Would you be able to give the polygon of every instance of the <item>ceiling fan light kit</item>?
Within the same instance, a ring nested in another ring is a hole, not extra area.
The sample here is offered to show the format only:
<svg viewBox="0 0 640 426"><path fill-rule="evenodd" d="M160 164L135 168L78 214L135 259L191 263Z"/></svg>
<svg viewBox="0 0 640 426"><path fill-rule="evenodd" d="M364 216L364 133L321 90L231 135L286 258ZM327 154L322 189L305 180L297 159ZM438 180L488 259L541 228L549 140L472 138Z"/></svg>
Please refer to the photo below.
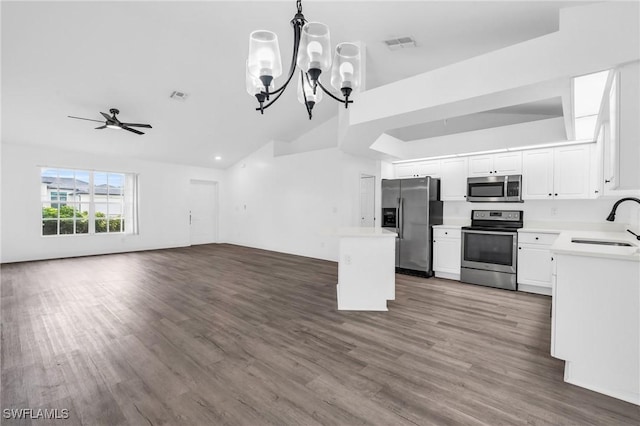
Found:
<svg viewBox="0 0 640 426"><path fill-rule="evenodd" d="M297 0L297 12L291 22L294 34L293 51L290 67L287 78L279 88L275 88L274 80L282 75L282 65L277 35L271 31L263 30L254 31L250 35L248 59L246 65L246 87L249 94L257 99L259 106L255 109L263 114L265 109L277 101L291 81L296 69L300 67L300 76L298 80L298 99L306 108L310 120L314 105L321 101L323 92L333 99L344 104L346 109L353 101L348 98L360 88L360 47L353 43L341 43L336 46L334 57L332 59L329 28L324 24L316 22L307 22L302 12L301 0ZM330 79L331 85L344 96L341 98L331 93L321 82L320 77L331 68L333 62Z"/></svg>
<svg viewBox="0 0 640 426"><path fill-rule="evenodd" d="M99 112L105 119L105 121L85 118L72 116L67 116L71 118L97 122L104 123L103 125L95 128L96 129L104 129L106 128L122 130L126 130L139 135L143 135L145 133L138 130L131 128L133 127L152 128L152 126L148 124L130 123L122 122L116 117L120 112L117 108L112 108L108 111L113 115L110 116L103 112Z"/></svg>

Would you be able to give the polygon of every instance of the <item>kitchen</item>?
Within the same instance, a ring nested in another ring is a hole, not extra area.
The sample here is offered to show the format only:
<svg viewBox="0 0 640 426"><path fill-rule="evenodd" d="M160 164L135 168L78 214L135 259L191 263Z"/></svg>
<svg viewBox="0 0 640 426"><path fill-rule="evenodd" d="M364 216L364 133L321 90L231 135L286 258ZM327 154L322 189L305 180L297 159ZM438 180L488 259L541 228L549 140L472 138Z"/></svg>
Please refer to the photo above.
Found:
<svg viewBox="0 0 640 426"><path fill-rule="evenodd" d="M310 121L290 91L262 116L244 90L243 66L220 67L219 57L246 57L220 41L237 37L243 44L258 24L240 19L229 29L217 17L252 15L244 2L121 2L116 9L111 4L3 2L2 278L3 318L3 408L71 406L77 424L113 423L383 424L636 424L638 417L633 365L637 293L632 262L640 224L640 207L632 201L620 203L613 223L606 220L618 199L640 196L637 2L569 3L503 2L438 2L432 11L427 2L405 2L401 8L388 2L349 2L341 14L324 11L335 35L360 29L352 22L354 11L392 18L417 30L458 19L452 27L468 47L496 21L496 30L519 26L516 38L492 35L499 43L424 69L405 67L407 56L445 56L430 42L439 40L446 52L453 37L418 38L416 49L393 50L382 62L375 44L370 45L369 87L354 96L350 107L317 105ZM139 174L140 233L44 237L41 233L40 167L47 166ZM435 277L395 274L395 240L378 227L393 216L400 226L406 205L385 205L382 183L397 179L426 180L434 219L425 240ZM108 110L109 105L155 126L142 136L81 126L64 115ZM463 229L492 226L503 221L492 242L501 263L510 262L496 281L477 271L486 244L470 236L468 265L463 259ZM192 240L191 188L214 188L216 231L203 245ZM376 304L340 307L345 298L371 301L335 286L362 261L376 263L365 280L394 280L379 292L368 292ZM595 110L577 114L576 78L607 73ZM282 15L281 41L287 38L293 2L255 2L256 15L276 21ZM475 201L469 197L502 196L485 186L508 175L503 195L523 200ZM190 96L170 100L167 84L184 84ZM304 12L311 18L328 3L308 1ZM103 44L107 21L121 24L108 44ZM573 239L627 243L631 246L600 246ZM376 240L387 259L367 256ZM363 217L376 221L374 231L364 230ZM224 50L219 56L201 53L215 45ZM623 286L617 291L602 290L601 282ZM591 135L580 136L585 122L591 122ZM543 29L526 27L532 22L547 22ZM589 350L589 338L599 342L598 351ZM584 287L590 297L574 303ZM616 364L618 370L591 368Z"/></svg>

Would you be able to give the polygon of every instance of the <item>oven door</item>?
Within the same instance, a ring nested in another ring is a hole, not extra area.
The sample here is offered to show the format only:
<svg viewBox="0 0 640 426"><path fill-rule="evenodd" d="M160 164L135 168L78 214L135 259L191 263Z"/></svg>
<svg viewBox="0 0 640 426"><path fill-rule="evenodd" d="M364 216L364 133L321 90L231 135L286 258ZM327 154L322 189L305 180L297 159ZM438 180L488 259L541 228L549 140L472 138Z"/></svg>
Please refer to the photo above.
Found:
<svg viewBox="0 0 640 426"><path fill-rule="evenodd" d="M516 273L517 243L517 232L485 231L467 229L462 231L461 264L462 267L492 271L511 273Z"/></svg>

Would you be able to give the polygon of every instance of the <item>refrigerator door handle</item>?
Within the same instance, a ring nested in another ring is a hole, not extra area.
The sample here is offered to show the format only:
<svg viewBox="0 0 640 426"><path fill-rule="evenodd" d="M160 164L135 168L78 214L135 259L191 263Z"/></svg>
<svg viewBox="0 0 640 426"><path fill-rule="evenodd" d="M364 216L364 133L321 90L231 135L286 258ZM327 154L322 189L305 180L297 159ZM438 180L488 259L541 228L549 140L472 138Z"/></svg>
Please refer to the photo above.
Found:
<svg viewBox="0 0 640 426"><path fill-rule="evenodd" d="M399 205L398 209L399 211L398 218L399 230L398 235L399 239L403 239L404 218L403 217L403 198L399 198Z"/></svg>

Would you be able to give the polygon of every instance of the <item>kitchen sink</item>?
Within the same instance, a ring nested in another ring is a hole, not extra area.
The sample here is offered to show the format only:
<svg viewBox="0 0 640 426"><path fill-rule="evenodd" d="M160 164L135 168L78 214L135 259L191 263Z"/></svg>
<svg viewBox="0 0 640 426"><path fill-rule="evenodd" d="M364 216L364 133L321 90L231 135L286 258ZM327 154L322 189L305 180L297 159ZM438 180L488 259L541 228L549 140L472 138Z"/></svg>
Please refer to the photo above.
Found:
<svg viewBox="0 0 640 426"><path fill-rule="evenodd" d="M616 246L629 247L633 247L633 245L629 243L620 241L595 240L589 239L584 239L572 238L571 241L572 243L589 244L601 245Z"/></svg>

